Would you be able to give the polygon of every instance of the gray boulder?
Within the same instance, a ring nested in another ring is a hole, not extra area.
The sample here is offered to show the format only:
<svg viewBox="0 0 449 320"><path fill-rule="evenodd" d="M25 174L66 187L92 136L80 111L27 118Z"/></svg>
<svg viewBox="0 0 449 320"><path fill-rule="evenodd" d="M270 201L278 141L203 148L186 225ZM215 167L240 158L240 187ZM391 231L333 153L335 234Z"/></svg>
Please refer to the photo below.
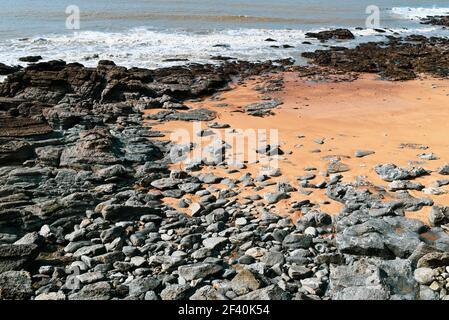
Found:
<svg viewBox="0 0 449 320"><path fill-rule="evenodd" d="M416 281L420 284L427 285L431 283L434 280L436 273L433 269L427 267L423 267L421 268L417 268L414 272L414 277Z"/></svg>
<svg viewBox="0 0 449 320"><path fill-rule="evenodd" d="M203 245L203 246L209 249L213 250L222 248L225 245L229 242L228 238L222 237L211 237L213 238L208 238L202 241Z"/></svg>
<svg viewBox="0 0 449 320"><path fill-rule="evenodd" d="M0 300L22 300L29 299L33 294L31 276L29 272L23 271L8 271L0 273Z"/></svg>
<svg viewBox="0 0 449 320"><path fill-rule="evenodd" d="M288 194L284 192L268 192L263 195L263 196L265 200L269 204L274 204L280 201L281 200L289 198Z"/></svg>
<svg viewBox="0 0 449 320"><path fill-rule="evenodd" d="M342 265L338 266L334 265L330 265L330 276L329 293L332 300L377 300L400 299L415 299L418 292L418 288L416 283L413 278L412 270L410 261L398 259L394 260L383 260L376 258L364 258L347 265Z"/></svg>
<svg viewBox="0 0 449 320"><path fill-rule="evenodd" d="M285 237L282 243L282 246L286 248L292 249L296 249L300 248L307 249L312 245L313 238L311 236L307 235L292 233Z"/></svg>
<svg viewBox="0 0 449 320"><path fill-rule="evenodd" d="M250 270L244 269L237 274L232 280L230 284L231 288L238 295L242 295L258 289L262 286L262 281L252 272Z"/></svg>
<svg viewBox="0 0 449 320"><path fill-rule="evenodd" d="M438 206L434 205L431 209L428 217L429 221L432 226L440 226L449 223L449 207L447 206Z"/></svg>
<svg viewBox="0 0 449 320"><path fill-rule="evenodd" d="M204 263L198 263L194 264L186 265L178 267L179 276L188 281L205 278L209 276L215 275L223 270L222 266L216 264Z"/></svg>
<svg viewBox="0 0 449 320"><path fill-rule="evenodd" d="M121 163L121 154L118 147L116 139L104 128L97 128L90 130L84 131L80 133L80 138L75 145L65 148L62 152L60 160L60 166L66 167L81 168L89 167L93 165L111 165Z"/></svg>
<svg viewBox="0 0 449 320"><path fill-rule="evenodd" d="M132 296L138 296L147 292L155 289L160 285L161 281L155 278L151 277L147 277L143 278L137 278L132 280L127 284L129 289L129 295Z"/></svg>
<svg viewBox="0 0 449 320"><path fill-rule="evenodd" d="M70 295L69 295L68 299L71 300L109 300L113 293L111 285L107 281L102 281L91 284L86 285L79 291Z"/></svg>
<svg viewBox="0 0 449 320"><path fill-rule="evenodd" d="M443 165L439 168L438 168L437 172L442 175L449 175L449 164L445 164Z"/></svg>

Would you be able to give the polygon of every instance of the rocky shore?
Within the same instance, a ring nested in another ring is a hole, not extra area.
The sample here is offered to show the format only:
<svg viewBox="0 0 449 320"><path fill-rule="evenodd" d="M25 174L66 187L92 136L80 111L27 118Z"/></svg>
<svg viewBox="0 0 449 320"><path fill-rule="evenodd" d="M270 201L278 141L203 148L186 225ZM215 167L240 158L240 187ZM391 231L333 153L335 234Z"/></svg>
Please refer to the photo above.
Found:
<svg viewBox="0 0 449 320"><path fill-rule="evenodd" d="M343 182L341 174L349 169L340 158L332 158L320 184L311 183L313 173L300 179L296 185L272 181L281 173L274 171L264 176L253 176L244 170L245 164L236 165L221 161L226 146L219 144L209 151L216 161L199 161L179 170L173 169L169 154L181 147L160 138L164 135L152 123L175 121L205 121L212 128L225 128L214 111L206 108L191 109L185 103L212 97L228 89L230 82L285 71L293 62L284 60L261 63L225 62L220 65L192 65L154 70L120 67L109 61L101 61L96 68L87 68L79 64L54 61L32 64L22 70L0 65L2 72L11 74L0 88L0 299L70 300L127 299L151 300L196 299L226 300L231 299L319 300L334 299L449 299L449 207L435 205L431 199L413 197L407 191L424 187L411 180L432 172L417 165L405 169L392 163L380 164L373 169L383 181L389 182L398 199L385 200L385 190L379 190L366 181ZM334 48L305 55L319 65L333 70L314 67L300 69L305 74L333 79L340 74L346 82L346 72L375 72L387 79L399 80L415 78L420 72L447 78L449 41L443 39L411 37L361 45L354 49ZM320 210L308 200L294 202L290 208L297 218L279 216L271 211L274 204L296 192L298 187L305 189L323 189L329 199L341 203L343 209L336 217ZM266 102L246 107L245 112L253 116L266 117L282 102L267 98ZM405 211L417 210L432 206L428 224L405 217ZM204 167L237 170L242 176L238 179L198 171ZM282 89L283 77L275 77L258 90L264 94ZM262 150L271 157L282 154L278 145ZM449 163L439 169L442 187L449 172ZM243 187L254 190L242 201L235 200ZM260 196L256 192L271 184L277 190ZM373 153L368 150L360 150L356 157L363 158ZM145 116L141 113L149 108L158 111ZM176 200L176 207L165 203L167 198ZM192 203L187 196L196 196L199 200ZM180 211L188 207L189 216Z"/></svg>
<svg viewBox="0 0 449 320"><path fill-rule="evenodd" d="M363 43L351 49L343 47L333 47L329 49L302 53L303 57L309 58L315 63L324 67L330 67L349 72L362 72L379 74L383 78L389 80L408 80L417 78L421 74L428 74L437 77L442 77L447 78L449 74L449 58L447 54L449 46L449 39L434 37L428 38L417 35L411 35L404 38L391 36L388 41Z"/></svg>

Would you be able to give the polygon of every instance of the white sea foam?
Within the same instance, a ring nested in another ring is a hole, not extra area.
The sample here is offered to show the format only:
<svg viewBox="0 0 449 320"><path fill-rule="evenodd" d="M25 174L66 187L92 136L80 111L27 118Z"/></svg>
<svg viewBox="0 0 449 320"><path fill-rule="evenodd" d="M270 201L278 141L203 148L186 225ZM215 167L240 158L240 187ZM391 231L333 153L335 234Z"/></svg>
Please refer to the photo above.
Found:
<svg viewBox="0 0 449 320"><path fill-rule="evenodd" d="M393 15L399 18L413 20L417 20L428 16L437 15L444 15L449 14L449 7L441 8L434 7L430 8L418 7L394 7L390 9L392 14Z"/></svg>
<svg viewBox="0 0 449 320"><path fill-rule="evenodd" d="M306 38L304 30L248 29L224 30L199 33L179 30L163 31L144 28L135 28L124 32L113 33L93 31L84 31L72 34L58 35L50 35L25 39L13 39L0 42L0 62L10 65L18 65L20 57L31 55L41 55L44 60L61 59L70 62L80 62L87 66L95 66L100 59L112 60L118 64L128 67L136 66L150 68L183 64L187 61L164 61L168 59L186 59L190 62L205 63L213 62L210 58L214 56L228 56L244 60L252 61L292 57L298 58L301 52L315 50L323 46L318 40ZM381 34L371 29L352 30L356 37L355 41L339 41L337 45L352 46L361 41L380 40L382 35L387 35L393 32L408 33L431 33L437 29L432 26L420 26L419 28L406 30L400 29ZM273 48L272 46L281 46L287 44L294 48ZM266 38L274 38L277 42L266 42ZM313 44L302 44L305 40ZM445 32L438 28L438 33Z"/></svg>
<svg viewBox="0 0 449 320"><path fill-rule="evenodd" d="M251 29L214 31L207 33L197 33L181 31L159 31L143 28L136 28L122 33L111 33L92 31L85 31L68 35L51 35L35 38L16 40L9 40L0 44L0 57L4 63L13 65L18 63L18 58L28 55L40 55L45 59L62 59L68 61L78 61L88 66L93 65L100 59L107 59L112 60L121 65L128 66L156 67L177 64L177 62L163 62L167 59L187 59L191 62L210 62L210 57L219 55L248 60L259 60L283 58L290 55L292 49L275 49L270 46L287 44L297 47L305 40L305 32L298 30L275 30ZM266 42L266 38L275 38L278 42Z"/></svg>

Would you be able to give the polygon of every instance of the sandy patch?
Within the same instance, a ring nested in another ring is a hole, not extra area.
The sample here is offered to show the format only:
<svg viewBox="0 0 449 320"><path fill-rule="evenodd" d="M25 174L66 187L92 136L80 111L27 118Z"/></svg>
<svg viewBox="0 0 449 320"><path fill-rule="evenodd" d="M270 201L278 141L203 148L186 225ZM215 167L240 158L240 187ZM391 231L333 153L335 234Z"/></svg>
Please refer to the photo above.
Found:
<svg viewBox="0 0 449 320"><path fill-rule="evenodd" d="M325 82L313 83L302 80L294 73L284 73L285 87L283 91L268 93L271 97L280 99L285 103L274 110L276 115L262 118L251 116L241 112L244 106L256 102L260 102L261 93L253 89L265 79L261 78L253 79L220 94L220 101L207 100L187 104L192 108L204 107L218 112L216 122L227 123L234 129L278 129L282 151L287 152L279 162L282 176L273 180L288 181L297 188L298 183L295 177L308 173L303 169L307 166L317 167L317 171L311 171L318 176L311 182L318 182L325 178L319 174L326 169L328 161L322 158L334 155L342 155L342 162L350 166L350 171L342 173L343 181L352 182L359 176L366 176L367 180L377 185L386 186L386 182L382 181L374 171L374 165L382 163L393 163L399 166L408 166L410 161L421 161L420 166L433 171L448 160L449 142L449 81L436 79L415 80L404 82L391 82L376 80L374 76L364 75L354 82L331 83ZM342 206L326 197L323 190L311 189L312 193L308 195L293 192L291 199L281 201L275 206L281 215L289 214L291 201L308 199L319 206L321 210L331 214L337 214ZM179 121L170 121L153 126L154 129L167 133L166 139L170 139L170 133L180 128L192 131L192 123ZM429 197L438 205L449 205L449 194L434 196L418 191L412 191L412 196ZM428 176L416 179L427 187L433 182L446 177L433 173ZM418 212L407 213L408 216L427 222L428 207ZM428 146L427 150L399 148L400 143L414 143ZM256 175L260 168L253 164L248 164L248 168L230 176L236 178L248 171ZM429 161L420 159L417 154L431 152L439 156L438 160ZM363 158L355 158L354 153L358 149L375 151L376 153ZM241 196L254 192L249 188L241 192ZM274 186L264 188L260 193L271 191ZM316 144L319 139L324 140L324 144ZM321 149L320 153L311 153L315 149ZM147 110L147 114L161 110ZM216 171L206 167L203 171ZM443 186L444 190L449 191L449 186ZM226 175L223 169L219 174Z"/></svg>

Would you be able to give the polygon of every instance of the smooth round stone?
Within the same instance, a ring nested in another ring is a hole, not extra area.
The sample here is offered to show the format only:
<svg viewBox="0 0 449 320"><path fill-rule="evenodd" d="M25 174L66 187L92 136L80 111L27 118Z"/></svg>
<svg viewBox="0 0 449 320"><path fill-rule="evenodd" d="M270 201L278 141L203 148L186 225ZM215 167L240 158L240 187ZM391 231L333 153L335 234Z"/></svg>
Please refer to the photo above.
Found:
<svg viewBox="0 0 449 320"><path fill-rule="evenodd" d="M305 235L309 235L315 237L317 235L317 231L316 228L312 227L309 227L305 229L304 233Z"/></svg>
<svg viewBox="0 0 449 320"><path fill-rule="evenodd" d="M54 267L49 265L47 267L47 265L45 266L41 266L39 269L39 273L45 275L51 275L53 273Z"/></svg>
<svg viewBox="0 0 449 320"><path fill-rule="evenodd" d="M414 273L414 277L415 279L418 283L426 285L432 282L434 278L435 274L435 272L434 270L430 268L425 267L423 268L417 268Z"/></svg>
<svg viewBox="0 0 449 320"><path fill-rule="evenodd" d="M235 222L236 225L239 226L243 226L247 224L247 219L243 217L239 217L241 218L237 218Z"/></svg>

